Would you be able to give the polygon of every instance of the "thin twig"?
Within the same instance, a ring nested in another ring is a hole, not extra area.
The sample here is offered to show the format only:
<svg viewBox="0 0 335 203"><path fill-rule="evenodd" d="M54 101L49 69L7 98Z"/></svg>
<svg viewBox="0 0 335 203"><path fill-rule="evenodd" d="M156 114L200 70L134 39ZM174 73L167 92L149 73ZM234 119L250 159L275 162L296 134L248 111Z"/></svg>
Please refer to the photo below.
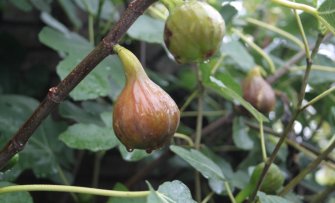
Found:
<svg viewBox="0 0 335 203"><path fill-rule="evenodd" d="M335 140L333 140L333 142L329 145L325 151L306 167L294 178L279 192L279 195L284 195L286 194L294 187L308 174L320 164L328 155L328 154L332 152L332 151L335 147Z"/></svg>
<svg viewBox="0 0 335 203"><path fill-rule="evenodd" d="M80 83L95 67L97 65L112 52L112 48L126 32L134 22L150 5L157 0L134 0L129 5L118 22L115 25L105 38L80 62L68 76L55 87L50 88L48 93L44 100L40 104L31 116L21 127L18 131L0 152L0 169L4 167L5 165L15 154L24 149L25 145L34 132L41 123L59 103L63 101L68 95L70 91Z"/></svg>

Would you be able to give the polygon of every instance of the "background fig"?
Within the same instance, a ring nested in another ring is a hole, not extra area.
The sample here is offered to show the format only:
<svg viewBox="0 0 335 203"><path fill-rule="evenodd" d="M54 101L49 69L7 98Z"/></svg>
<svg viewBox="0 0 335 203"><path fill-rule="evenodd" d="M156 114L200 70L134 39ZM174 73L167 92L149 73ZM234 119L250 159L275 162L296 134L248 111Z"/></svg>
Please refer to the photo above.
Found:
<svg viewBox="0 0 335 203"><path fill-rule="evenodd" d="M283 174L277 165L273 164L272 163L265 177L262 185L260 189L260 191L262 191L268 194L275 194L277 190L281 188L284 182L285 178ZM256 185L259 179L265 165L265 163L259 163L255 168L252 174L250 179L250 183L253 185Z"/></svg>
<svg viewBox="0 0 335 203"><path fill-rule="evenodd" d="M190 1L180 5L171 10L165 25L164 36L165 45L175 58L176 61L180 63L187 63L200 62L205 60L212 56L216 52L220 45L225 31L225 23L219 12L217 11L211 6L204 2L194 1Z"/></svg>
<svg viewBox="0 0 335 203"><path fill-rule="evenodd" d="M117 100L114 106L113 117L113 125L115 133L118 138L126 147L130 152L133 149L144 149L148 152L161 147L170 141L178 126L180 118L180 112L174 100L162 89L148 78L148 77L135 55L126 49L118 45L113 48L119 56L123 64L126 76L126 82L125 86Z"/></svg>
<svg viewBox="0 0 335 203"><path fill-rule="evenodd" d="M275 94L274 90L272 88L262 77L259 68L253 68L249 73L245 80L244 80L242 84L243 98L250 103L258 110L263 113L268 113L272 110L274 109L276 101Z"/></svg>

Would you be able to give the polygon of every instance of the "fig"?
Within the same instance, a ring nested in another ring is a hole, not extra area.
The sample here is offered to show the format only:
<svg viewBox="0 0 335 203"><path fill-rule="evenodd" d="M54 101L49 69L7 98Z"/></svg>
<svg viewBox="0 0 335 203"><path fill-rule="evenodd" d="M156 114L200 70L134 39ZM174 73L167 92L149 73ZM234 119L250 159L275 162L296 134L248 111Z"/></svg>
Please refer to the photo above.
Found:
<svg viewBox="0 0 335 203"><path fill-rule="evenodd" d="M260 191L264 192L268 194L275 194L277 190L281 188L283 184L285 179L284 175L281 171L277 165L273 164L272 163L265 177L262 186L261 185ZM251 176L250 181L251 185L256 185L260 177L265 165L264 161L263 163L258 164L255 168Z"/></svg>
<svg viewBox="0 0 335 203"><path fill-rule="evenodd" d="M124 144L128 151L132 151L134 149L144 149L149 153L153 150L160 148L169 142L176 131L179 124L180 114L178 107L172 98L161 88L149 79L137 57L131 52L125 48L119 45L114 46L114 50L120 58L125 72L126 80L125 86L115 103L113 113L113 127L116 135L123 145Z"/></svg>
<svg viewBox="0 0 335 203"><path fill-rule="evenodd" d="M192 63L205 61L214 54L220 46L225 30L225 23L220 13L207 3L196 1L188 1L190 2L185 2L177 6L170 10L170 14L166 21L164 32L164 41L166 46L178 63Z"/></svg>
<svg viewBox="0 0 335 203"><path fill-rule="evenodd" d="M258 110L263 113L269 113L270 111L274 109L276 102L275 93L271 86L263 79L261 75L260 69L261 68L257 67L251 70L248 74L248 75L245 79L242 84L243 98L256 108Z"/></svg>

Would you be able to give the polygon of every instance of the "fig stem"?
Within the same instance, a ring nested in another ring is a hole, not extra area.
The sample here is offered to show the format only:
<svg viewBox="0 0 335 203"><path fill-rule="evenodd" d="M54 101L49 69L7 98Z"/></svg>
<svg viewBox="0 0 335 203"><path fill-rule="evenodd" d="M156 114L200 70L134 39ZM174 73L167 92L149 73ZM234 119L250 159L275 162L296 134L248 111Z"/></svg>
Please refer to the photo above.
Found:
<svg viewBox="0 0 335 203"><path fill-rule="evenodd" d="M265 23L256 19L250 18L248 18L245 20L249 23L253 24L271 31L276 33L288 39L296 44L300 49L304 49L304 45L302 41L298 38L288 32L285 31L277 27L267 23Z"/></svg>
<svg viewBox="0 0 335 203"><path fill-rule="evenodd" d="M321 99L328 95L334 91L335 91L335 86L334 86L330 88L320 94L314 98L306 104L299 110L302 111L303 111L308 107L319 101Z"/></svg>
<svg viewBox="0 0 335 203"><path fill-rule="evenodd" d="M293 9L302 10L306 12L307 13L317 16L318 14L317 9L316 9L313 7L309 6L305 4L293 2L285 0L272 0L272 2L276 3L283 6Z"/></svg>
<svg viewBox="0 0 335 203"><path fill-rule="evenodd" d="M184 140L188 142L188 144L190 147L194 147L194 143L192 139L188 136L184 134L179 133L175 133L174 136L175 138L179 138Z"/></svg>
<svg viewBox="0 0 335 203"><path fill-rule="evenodd" d="M168 8L169 12L172 12L173 9L178 6L182 4L183 4L183 0L160 0L161 3Z"/></svg>
<svg viewBox="0 0 335 203"><path fill-rule="evenodd" d="M263 160L265 163L267 160L267 155L266 151L265 140L263 126L263 121L259 121L259 130L261 143L261 147Z"/></svg>
<svg viewBox="0 0 335 203"><path fill-rule="evenodd" d="M234 28L232 28L232 31L237 35L246 43L258 53L265 59L269 66L271 74L272 73L274 73L276 68L272 60L266 52L264 51L244 34L240 31Z"/></svg>
<svg viewBox="0 0 335 203"><path fill-rule="evenodd" d="M180 111L181 115L184 111L193 100L197 97L199 93L198 89L197 89L193 92L192 93L190 96L189 95L185 102L180 109Z"/></svg>
<svg viewBox="0 0 335 203"><path fill-rule="evenodd" d="M133 77L142 76L147 77L147 76L139 60L138 59L132 52L118 44L117 44L113 46L113 50L119 57L122 62L126 77L127 80Z"/></svg>
<svg viewBox="0 0 335 203"><path fill-rule="evenodd" d="M231 201L231 203L237 203L232 193L232 191L228 181L224 181L224 184L227 191L229 197Z"/></svg>
<svg viewBox="0 0 335 203"><path fill-rule="evenodd" d="M206 203L211 199L214 194L213 192L210 192L202 201L201 203Z"/></svg>
<svg viewBox="0 0 335 203"><path fill-rule="evenodd" d="M0 194L7 193L28 191L26 192L33 191L38 191L59 192L67 192L78 193L95 195L104 196L112 196L129 198L132 197L145 197L149 195L150 191L139 191L135 192L127 191L120 191L101 189L86 187L73 186L63 185L55 185L37 184L33 184L31 185L16 185L10 186L0 187Z"/></svg>

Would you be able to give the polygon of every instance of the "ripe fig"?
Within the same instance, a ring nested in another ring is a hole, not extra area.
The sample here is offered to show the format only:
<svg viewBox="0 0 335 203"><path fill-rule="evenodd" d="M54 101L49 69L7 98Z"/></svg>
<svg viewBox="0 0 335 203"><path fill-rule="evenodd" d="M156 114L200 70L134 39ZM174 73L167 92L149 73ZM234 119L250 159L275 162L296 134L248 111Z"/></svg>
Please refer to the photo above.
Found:
<svg viewBox="0 0 335 203"><path fill-rule="evenodd" d="M162 89L152 81L149 78L143 69L141 64L134 54L125 48L118 45L114 46L114 50L120 58L126 75L126 83L114 106L113 117L113 126L115 133L118 138L126 147L128 151L132 151L134 149L144 149L150 152L155 149L157 149L168 143L179 125L180 115L179 109L173 99Z"/></svg>
<svg viewBox="0 0 335 203"><path fill-rule="evenodd" d="M174 57L177 62L182 63L191 63L204 61L210 57L216 52L220 45L225 31L225 23L220 13L207 3L196 1L190 1L181 4L170 10L170 14L165 23L164 38L165 45Z"/></svg>
<svg viewBox="0 0 335 203"><path fill-rule="evenodd" d="M258 110L263 113L268 113L272 110L274 109L276 101L275 95L274 91L270 85L263 79L261 75L260 68L256 67L250 71L248 75L245 79L242 84L243 98L251 104Z"/></svg>
<svg viewBox="0 0 335 203"><path fill-rule="evenodd" d="M285 178L283 174L277 165L273 164L272 163L266 175L265 176L263 183L260 189L260 191L262 191L268 194L275 194L278 189L283 185ZM251 176L250 181L251 184L256 185L260 177L265 165L264 161L263 163L258 164L255 168Z"/></svg>

